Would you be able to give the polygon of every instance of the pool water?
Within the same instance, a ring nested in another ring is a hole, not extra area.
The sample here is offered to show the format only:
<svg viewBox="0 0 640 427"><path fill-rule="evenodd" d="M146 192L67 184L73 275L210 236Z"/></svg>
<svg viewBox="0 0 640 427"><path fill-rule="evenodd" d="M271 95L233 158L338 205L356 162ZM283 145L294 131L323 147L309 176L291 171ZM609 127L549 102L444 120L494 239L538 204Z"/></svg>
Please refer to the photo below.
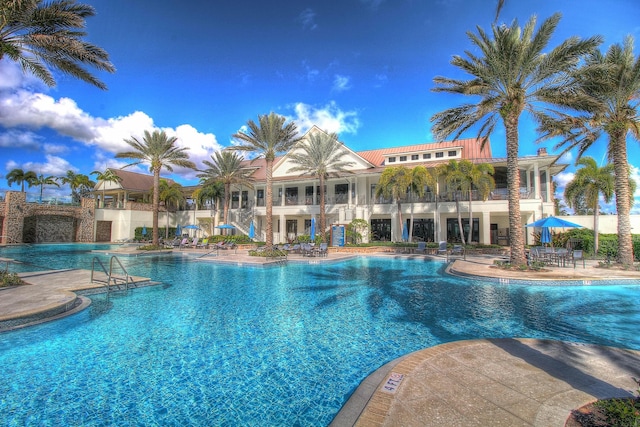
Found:
<svg viewBox="0 0 640 427"><path fill-rule="evenodd" d="M365 257L332 264L293 264L275 267L240 267L193 262L191 257L171 256L120 258L130 273L162 281L162 285L107 295L92 295L93 304L81 313L56 321L0 335L0 365L3 369L0 385L0 417L5 425L128 426L327 426L361 381L383 364L409 352L447 342L474 338L523 337L547 338L640 349L640 282L586 286L506 285L493 281L463 279L445 275L442 262L408 259ZM0 256L28 261L11 269L90 268L93 256L88 245L41 245L28 248L1 248Z"/></svg>

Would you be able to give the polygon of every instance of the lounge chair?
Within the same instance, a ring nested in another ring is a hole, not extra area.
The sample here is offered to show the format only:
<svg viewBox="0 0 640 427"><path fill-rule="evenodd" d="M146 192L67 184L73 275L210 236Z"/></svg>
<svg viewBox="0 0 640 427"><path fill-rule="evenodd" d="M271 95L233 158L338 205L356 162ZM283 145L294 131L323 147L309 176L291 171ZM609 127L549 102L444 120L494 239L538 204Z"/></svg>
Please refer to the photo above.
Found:
<svg viewBox="0 0 640 427"><path fill-rule="evenodd" d="M183 238L180 242L178 246L181 250L183 247L187 247L189 244L189 239L187 238Z"/></svg>
<svg viewBox="0 0 640 427"><path fill-rule="evenodd" d="M425 254L426 252L426 242L419 242L417 247L415 251L416 254Z"/></svg>
<svg viewBox="0 0 640 427"><path fill-rule="evenodd" d="M453 257L456 256L460 257L464 257L465 256L464 247L461 245L454 245L449 255Z"/></svg>
<svg viewBox="0 0 640 427"><path fill-rule="evenodd" d="M438 247L437 255L447 255L447 242L445 241L440 241Z"/></svg>
<svg viewBox="0 0 640 427"><path fill-rule="evenodd" d="M203 239L202 242L200 242L196 244L196 248L201 248L208 249L209 247L208 239Z"/></svg>

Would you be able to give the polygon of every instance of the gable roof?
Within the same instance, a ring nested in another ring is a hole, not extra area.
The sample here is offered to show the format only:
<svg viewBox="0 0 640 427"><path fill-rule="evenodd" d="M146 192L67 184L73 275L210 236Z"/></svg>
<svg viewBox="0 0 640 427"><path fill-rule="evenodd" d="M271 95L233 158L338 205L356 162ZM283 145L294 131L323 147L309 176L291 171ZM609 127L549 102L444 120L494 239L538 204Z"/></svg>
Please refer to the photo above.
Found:
<svg viewBox="0 0 640 427"><path fill-rule="evenodd" d="M129 191L144 192L150 192L153 188L153 175L149 175L120 169L108 168L110 170L121 179L120 182L99 182L96 186L96 190L100 185L104 184L106 189L114 189L118 188ZM171 183L175 182L171 179L161 177L161 179L164 179Z"/></svg>

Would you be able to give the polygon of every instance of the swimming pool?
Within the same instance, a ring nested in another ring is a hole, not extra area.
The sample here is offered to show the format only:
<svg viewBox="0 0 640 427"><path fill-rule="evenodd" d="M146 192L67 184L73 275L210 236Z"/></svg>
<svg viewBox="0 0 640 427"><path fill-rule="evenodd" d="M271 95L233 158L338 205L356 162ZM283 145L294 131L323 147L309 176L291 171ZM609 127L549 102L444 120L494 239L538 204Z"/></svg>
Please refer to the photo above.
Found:
<svg viewBox="0 0 640 427"><path fill-rule="evenodd" d="M0 415L7 425L164 425L256 425L326 426L362 380L381 365L411 351L455 340L495 337L536 337L602 344L640 350L637 326L640 322L640 285L555 286L503 285L496 282L454 278L443 273L444 263L418 260L368 257L327 265L290 264L283 267L239 267L192 262L187 256L120 258L130 273L163 281L164 285L137 289L126 294L92 295L94 303L85 311L58 321L0 335L0 366L4 367L0 387ZM90 268L92 256L89 245L42 245L29 248L1 248L0 256L28 261L21 269L64 268Z"/></svg>

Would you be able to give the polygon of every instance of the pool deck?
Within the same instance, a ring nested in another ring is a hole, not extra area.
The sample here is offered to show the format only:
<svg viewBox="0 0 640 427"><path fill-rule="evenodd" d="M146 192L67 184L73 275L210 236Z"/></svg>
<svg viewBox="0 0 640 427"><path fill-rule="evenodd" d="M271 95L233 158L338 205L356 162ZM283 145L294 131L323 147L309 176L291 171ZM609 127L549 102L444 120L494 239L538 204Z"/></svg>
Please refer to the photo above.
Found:
<svg viewBox="0 0 640 427"><path fill-rule="evenodd" d="M600 398L632 396L636 386L631 377L640 377L640 352L600 346L541 340L513 338L460 341L440 345L415 352L388 363L366 378L330 424L337 427L348 426L563 426L571 410ZM52 314L50 319L81 310L91 303L86 297L78 297L75 292L105 286L90 282L90 271L72 269L19 274L30 285L0 289L0 322L11 324L12 320L31 320ZM446 270L452 274L498 278L504 282L513 279L558 281L563 280L580 280L592 285L599 280L640 279L640 272L599 268L592 262L585 267L550 267L541 272L524 272L493 268L494 257L478 256L454 260ZM201 258L205 261L246 265L268 265L270 260L251 257L244 251L231 252ZM330 253L328 257L304 257L291 254L286 261L316 264L341 261L358 255L346 253ZM121 256L143 256L136 248L125 247L107 253ZM177 252L184 256L201 257L207 250L186 250ZM424 255L404 255L379 253L374 256L424 258ZM20 322L20 327L43 320L39 319L30 323ZM136 281L143 282L151 279L135 277Z"/></svg>

